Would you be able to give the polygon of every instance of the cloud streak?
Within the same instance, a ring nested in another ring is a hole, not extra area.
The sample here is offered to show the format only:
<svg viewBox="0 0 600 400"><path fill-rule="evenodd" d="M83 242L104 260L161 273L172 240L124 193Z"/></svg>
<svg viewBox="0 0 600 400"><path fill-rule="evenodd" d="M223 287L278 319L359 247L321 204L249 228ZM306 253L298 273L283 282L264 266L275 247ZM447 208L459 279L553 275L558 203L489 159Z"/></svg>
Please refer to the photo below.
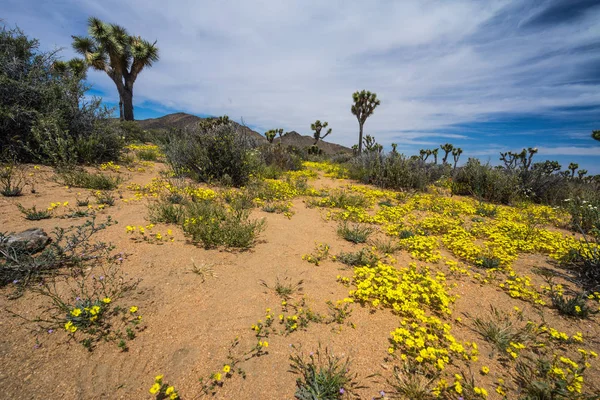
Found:
<svg viewBox="0 0 600 400"><path fill-rule="evenodd" d="M596 1L582 0L539 1L497 0L483 2L475 0L380 1L367 6L364 2L344 1L176 1L166 6L163 1L67 0L49 5L40 0L8 0L6 23L16 23L49 46L69 47L71 34L85 34L85 19L90 15L126 26L129 31L151 40L158 39L162 60L141 75L135 87L135 103L140 106L158 105L188 112L218 115L227 114L264 130L275 127L306 132L314 119L328 120L334 131L331 139L347 146L356 142L358 121L350 114L351 93L362 88L377 92L382 103L364 127L384 145L403 141L409 150L421 144L455 140L476 152L481 136L455 130L462 123L485 123L501 115L535 114L540 117L577 121L565 136L564 131L525 129L531 143L569 150L571 155L599 155L583 146L569 146L568 137L584 139L590 122L600 123L596 113L582 110L600 105L600 8ZM93 71L88 78L109 102L117 100L114 86L104 74ZM488 136L489 145L527 146L527 141L507 143L510 132L503 131L501 142Z"/></svg>

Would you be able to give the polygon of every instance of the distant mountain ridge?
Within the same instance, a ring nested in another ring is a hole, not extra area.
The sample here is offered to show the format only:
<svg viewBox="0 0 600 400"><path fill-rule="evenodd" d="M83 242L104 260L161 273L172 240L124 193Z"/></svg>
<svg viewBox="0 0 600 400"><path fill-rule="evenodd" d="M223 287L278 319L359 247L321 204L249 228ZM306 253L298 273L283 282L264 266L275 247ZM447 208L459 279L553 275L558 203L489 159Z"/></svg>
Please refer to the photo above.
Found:
<svg viewBox="0 0 600 400"><path fill-rule="evenodd" d="M189 114L180 112L166 115L162 117L142 120L137 120L136 123L143 129L147 130L152 129L165 130L169 130L173 128L182 129L192 127L199 123L203 118ZM312 146L314 142L313 136L302 135L295 131L284 133L281 138L277 137L274 141L275 144L280 142L285 146L294 146L298 148L303 148ZM353 152L350 148L337 144L319 140L318 147L322 149L325 154L334 154L338 153ZM247 127L231 121L236 127L254 139L260 144L266 144L267 140L263 135Z"/></svg>

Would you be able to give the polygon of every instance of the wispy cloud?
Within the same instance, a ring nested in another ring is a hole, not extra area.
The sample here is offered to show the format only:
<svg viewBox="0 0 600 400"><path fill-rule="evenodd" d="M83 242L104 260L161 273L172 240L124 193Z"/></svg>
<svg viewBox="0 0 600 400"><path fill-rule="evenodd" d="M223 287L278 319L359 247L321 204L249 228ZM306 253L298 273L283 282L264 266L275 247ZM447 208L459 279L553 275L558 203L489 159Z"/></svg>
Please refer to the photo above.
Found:
<svg viewBox="0 0 600 400"><path fill-rule="evenodd" d="M367 4L357 1L188 1L166 2L155 0L116 1L66 0L58 3L39 0L9 0L4 9L5 22L18 24L30 34L41 39L44 46L70 47L70 34L84 34L86 18L91 15L126 26L130 32L158 41L162 61L141 74L135 88L135 101L139 106L157 104L166 108L217 115L227 114L263 129L275 127L306 132L314 119L328 120L334 132L330 139L349 146L357 140L357 120L350 114L351 92L363 88L375 91L383 102L366 124L365 129L382 143L403 142L407 150L446 139L460 141L465 148L485 137L489 148L495 146L516 148L551 140L556 148L570 148L569 138L583 140L591 122L599 123L600 87L600 3L592 0L550 0L542 1L500 0L467 0L381 1ZM466 123L486 124L500 115L529 115L550 119L559 118L574 123L570 127L546 128L522 125L481 134L462 132L456 129ZM114 86L104 74L93 71L88 78L109 102L116 100ZM593 149L585 154L598 155Z"/></svg>

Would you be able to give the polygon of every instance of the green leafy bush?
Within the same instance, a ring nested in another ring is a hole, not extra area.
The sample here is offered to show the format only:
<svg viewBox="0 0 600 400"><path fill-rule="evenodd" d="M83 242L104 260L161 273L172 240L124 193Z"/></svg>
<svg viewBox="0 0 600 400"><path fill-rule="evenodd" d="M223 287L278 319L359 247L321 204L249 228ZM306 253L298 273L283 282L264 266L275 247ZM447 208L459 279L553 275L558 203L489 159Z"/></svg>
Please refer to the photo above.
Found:
<svg viewBox="0 0 600 400"><path fill-rule="evenodd" d="M511 203L518 198L520 185L519 179L517 175L492 166L488 164L483 165L478 159L470 158L465 165L457 170L453 178L452 193L458 195L470 195L490 202L506 204Z"/></svg>
<svg viewBox="0 0 600 400"><path fill-rule="evenodd" d="M114 190L123 180L120 176L111 176L99 173L91 173L82 168L71 168L69 169L58 169L56 172L62 183L68 186L98 190Z"/></svg>
<svg viewBox="0 0 600 400"><path fill-rule="evenodd" d="M201 201L188 204L185 210L185 218L183 224L183 229L186 234L190 235L193 241L201 243L206 248L212 248L220 246L224 246L229 248L246 249L252 247L255 243L258 235L264 228L265 223L264 220L250 220L250 210L238 209L227 207L217 202L209 201Z"/></svg>
<svg viewBox="0 0 600 400"><path fill-rule="evenodd" d="M166 158L175 171L180 174L188 175L197 181L206 182L217 182L238 187L245 185L253 174L259 169L260 161L253 150L254 144L250 137L230 123L224 123L204 128L200 126L194 129L170 134L169 144L165 148Z"/></svg>
<svg viewBox="0 0 600 400"><path fill-rule="evenodd" d="M67 64L59 60L56 52L40 52L38 40L28 38L20 29L9 29L2 27L0 31L0 115L2 119L0 130L0 147L22 162L39 162L53 164L78 163L96 163L117 159L123 146L120 131L110 120L110 111L103 107L99 99L85 100L84 95L87 89L84 83L85 68L58 68ZM81 60L74 59L68 62L70 66L82 65Z"/></svg>

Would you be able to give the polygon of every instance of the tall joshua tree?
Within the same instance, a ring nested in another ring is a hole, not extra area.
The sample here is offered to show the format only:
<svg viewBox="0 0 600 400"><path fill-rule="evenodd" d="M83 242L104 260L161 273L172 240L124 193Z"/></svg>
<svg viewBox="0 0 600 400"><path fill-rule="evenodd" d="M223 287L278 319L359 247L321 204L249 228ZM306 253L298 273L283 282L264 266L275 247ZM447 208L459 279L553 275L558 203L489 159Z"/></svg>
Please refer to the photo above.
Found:
<svg viewBox="0 0 600 400"><path fill-rule="evenodd" d="M461 148L454 148L452 151L453 158L454 160L454 164L453 168L456 169L457 165L458 162L463 151Z"/></svg>
<svg viewBox="0 0 600 400"><path fill-rule="evenodd" d="M114 24L106 23L95 17L90 17L88 21L88 31L89 37L72 36L73 40L72 46L79 53L83 55L87 65L97 70L105 72L116 85L119 96L119 108L121 120L134 120L133 101L133 86L140 72L146 67L150 67L160 58L156 42L151 43L138 36L131 36L124 27Z"/></svg>
<svg viewBox="0 0 600 400"><path fill-rule="evenodd" d="M280 139L283 132L283 129L281 128L277 129L272 129L265 132L265 136L268 141L268 142L272 144L277 134L279 134L280 137Z"/></svg>
<svg viewBox="0 0 600 400"><path fill-rule="evenodd" d="M443 157L442 162L444 164L446 164L449 154L453 151L454 147L452 144L448 143L447 143L443 145L440 145L440 147L445 153Z"/></svg>
<svg viewBox="0 0 600 400"><path fill-rule="evenodd" d="M353 94L353 99L354 103L351 108L351 112L356 116L359 124L359 134L358 153L362 153L363 137L363 127L368 117L372 115L376 107L380 105L380 100L377 99L376 93L371 93L370 91L362 90L363 91L358 91Z"/></svg>
<svg viewBox="0 0 600 400"><path fill-rule="evenodd" d="M316 123L311 124L311 128L314 132L313 134L315 141L313 145L313 146L317 146L318 141L323 139L333 132L331 128L329 128L325 134L321 136L321 132L323 128L327 128L328 124L328 122L323 122L323 123L319 120L318 120L314 122Z"/></svg>

